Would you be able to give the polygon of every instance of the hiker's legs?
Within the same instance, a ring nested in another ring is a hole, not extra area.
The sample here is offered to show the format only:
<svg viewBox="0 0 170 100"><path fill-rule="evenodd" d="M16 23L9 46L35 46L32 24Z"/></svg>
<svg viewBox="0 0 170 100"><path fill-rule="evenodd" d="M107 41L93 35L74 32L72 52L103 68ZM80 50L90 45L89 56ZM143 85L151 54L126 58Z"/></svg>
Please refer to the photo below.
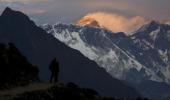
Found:
<svg viewBox="0 0 170 100"><path fill-rule="evenodd" d="M54 78L53 74L51 74L50 79L50 83L54 82L53 81L53 77Z"/></svg>
<svg viewBox="0 0 170 100"><path fill-rule="evenodd" d="M55 75L54 78L54 82L58 82L58 75Z"/></svg>

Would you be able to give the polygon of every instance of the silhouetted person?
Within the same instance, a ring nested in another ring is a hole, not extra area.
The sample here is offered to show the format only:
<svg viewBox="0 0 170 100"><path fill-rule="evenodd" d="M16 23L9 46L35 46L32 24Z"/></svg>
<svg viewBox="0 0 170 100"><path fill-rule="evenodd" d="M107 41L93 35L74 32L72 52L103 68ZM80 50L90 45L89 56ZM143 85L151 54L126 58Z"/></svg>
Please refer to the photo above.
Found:
<svg viewBox="0 0 170 100"><path fill-rule="evenodd" d="M59 63L56 58L54 58L51 63L49 67L49 68L51 72L50 82L52 83L53 82L58 82L59 70Z"/></svg>

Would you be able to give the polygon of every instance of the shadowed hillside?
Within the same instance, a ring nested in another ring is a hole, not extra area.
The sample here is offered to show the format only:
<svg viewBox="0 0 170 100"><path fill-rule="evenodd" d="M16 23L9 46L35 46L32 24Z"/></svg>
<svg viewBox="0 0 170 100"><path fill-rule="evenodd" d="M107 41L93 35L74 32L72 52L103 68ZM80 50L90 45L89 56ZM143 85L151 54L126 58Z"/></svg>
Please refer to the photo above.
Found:
<svg viewBox="0 0 170 100"><path fill-rule="evenodd" d="M0 44L0 94L0 100L70 100L68 99L75 100L116 100L112 97L105 97L101 96L98 92L92 89L86 88L81 88L77 85L71 82L67 84L59 83L49 83L41 81L37 81L39 80L38 75L38 68L29 63L27 60L14 45L15 44L9 43L8 45L2 44ZM146 99L138 98L140 99L135 99L138 100L148 100ZM120 88L122 87L118 87L118 89ZM129 98L128 96L125 98Z"/></svg>

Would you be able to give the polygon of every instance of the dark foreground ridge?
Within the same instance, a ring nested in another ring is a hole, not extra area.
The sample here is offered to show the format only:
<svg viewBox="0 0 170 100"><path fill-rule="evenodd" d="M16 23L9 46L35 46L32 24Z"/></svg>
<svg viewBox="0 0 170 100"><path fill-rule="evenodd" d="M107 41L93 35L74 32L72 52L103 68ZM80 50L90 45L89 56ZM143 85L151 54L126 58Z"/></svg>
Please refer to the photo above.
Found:
<svg viewBox="0 0 170 100"><path fill-rule="evenodd" d="M98 94L95 90L87 88L81 88L73 83L64 84L58 83L47 83L40 81L39 82L38 73L38 68L29 63L27 60L12 43L8 43L10 45L0 44L0 71L0 100L70 100L68 99L75 100L116 100L112 97L103 97ZM141 99L143 98L138 98Z"/></svg>

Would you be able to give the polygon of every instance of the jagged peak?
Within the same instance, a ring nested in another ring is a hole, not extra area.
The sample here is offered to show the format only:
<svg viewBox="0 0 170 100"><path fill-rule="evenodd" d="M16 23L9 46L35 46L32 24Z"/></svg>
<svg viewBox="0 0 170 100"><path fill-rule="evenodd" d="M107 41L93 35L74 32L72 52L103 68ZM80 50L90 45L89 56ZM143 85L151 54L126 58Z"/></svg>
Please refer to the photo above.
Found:
<svg viewBox="0 0 170 100"><path fill-rule="evenodd" d="M152 20L148 23L151 25L156 25L160 24L160 22L155 20Z"/></svg>
<svg viewBox="0 0 170 100"><path fill-rule="evenodd" d="M139 33L143 32L141 33L145 32L143 33L151 32L156 30L160 28L162 29L163 27L164 30L168 28L169 30L170 26L170 25L160 22L160 21L153 20L144 25L135 32L133 33ZM166 27L166 28L165 29L165 27ZM148 32L146 32L146 31L147 31Z"/></svg>
<svg viewBox="0 0 170 100"><path fill-rule="evenodd" d="M151 32L159 28L162 24L158 21L157 21L154 20L150 21L146 24L144 25L136 31L135 30L134 34L130 35L133 36L140 33L141 34L142 32L142 34L146 33Z"/></svg>
<svg viewBox="0 0 170 100"><path fill-rule="evenodd" d="M9 7L6 7L1 16L5 16L11 13L12 12L16 12Z"/></svg>
<svg viewBox="0 0 170 100"><path fill-rule="evenodd" d="M24 17L28 19L29 19L29 17L23 13L19 11L16 11L10 8L11 7L6 7L1 16L2 17L8 17L6 16L11 17L12 16L13 17L17 17L15 16L20 17Z"/></svg>
<svg viewBox="0 0 170 100"><path fill-rule="evenodd" d="M10 24L14 24L17 23L22 26L25 25L23 26L27 25L26 26L30 25L31 27L31 25L36 26L34 25L35 23L31 20L30 19L26 14L25 14L19 11L16 11L10 8L11 7L6 7L1 16L0 15L0 20L7 23L8 22L10 22Z"/></svg>
<svg viewBox="0 0 170 100"><path fill-rule="evenodd" d="M148 26L148 28L151 27L155 26L159 26L163 24L164 23L162 23L158 21L153 20L149 22L146 26Z"/></svg>
<svg viewBox="0 0 170 100"><path fill-rule="evenodd" d="M13 11L10 7L6 7L4 11L6 12Z"/></svg>

